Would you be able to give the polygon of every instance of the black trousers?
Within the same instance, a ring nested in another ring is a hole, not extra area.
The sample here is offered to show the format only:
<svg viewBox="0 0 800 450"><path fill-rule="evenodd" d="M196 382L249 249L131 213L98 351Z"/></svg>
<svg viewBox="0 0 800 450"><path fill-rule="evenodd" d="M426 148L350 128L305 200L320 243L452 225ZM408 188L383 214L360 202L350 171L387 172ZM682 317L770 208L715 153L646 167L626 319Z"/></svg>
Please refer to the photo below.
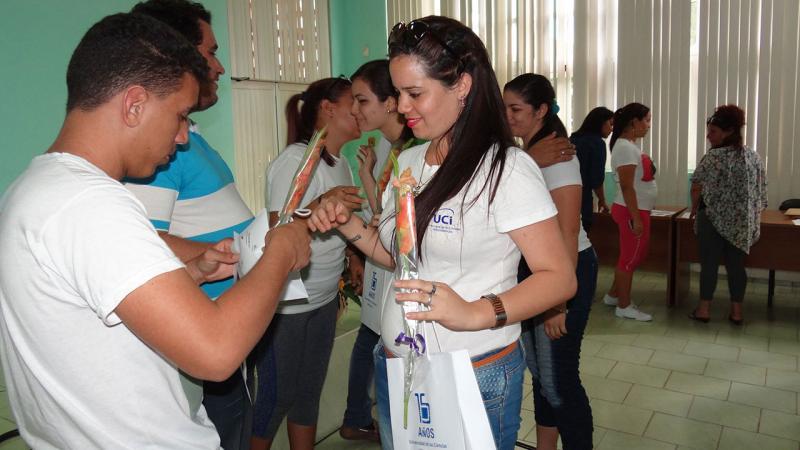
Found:
<svg viewBox="0 0 800 450"><path fill-rule="evenodd" d="M747 284L747 274L745 270L745 263L746 253L732 244L719 234L707 216L704 209L700 209L696 215L698 248L700 257L701 268L700 281L700 300L712 300L716 288L720 259L724 258L724 262L726 269L731 302L742 302Z"/></svg>

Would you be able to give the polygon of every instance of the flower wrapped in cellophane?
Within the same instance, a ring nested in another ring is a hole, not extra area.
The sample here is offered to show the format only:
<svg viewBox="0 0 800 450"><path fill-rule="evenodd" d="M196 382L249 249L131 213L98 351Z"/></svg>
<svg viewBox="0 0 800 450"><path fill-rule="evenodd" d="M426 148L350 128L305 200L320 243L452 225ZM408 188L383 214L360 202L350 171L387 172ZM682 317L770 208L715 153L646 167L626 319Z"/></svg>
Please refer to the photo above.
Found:
<svg viewBox="0 0 800 450"><path fill-rule="evenodd" d="M389 155L380 173L380 175L376 183L378 213L380 213L382 205L380 201L391 177L394 165L394 162L399 154L410 147L415 141L413 137L402 143L397 143L392 146L390 150Z"/></svg>
<svg viewBox="0 0 800 450"><path fill-rule="evenodd" d="M389 154L394 163L395 180L394 185L395 189L396 223L395 235L396 241L395 250L395 277L399 280L407 280L418 279L418 262L416 232L416 219L413 188L416 183L408 167L399 176L396 155ZM403 424L407 427L408 413L408 405L413 386L417 361L426 351L425 339L419 329L420 325L417 321L406 317L407 313L421 311L421 304L414 302L403 302L402 307L403 331L396 337L395 343L399 345L408 345L411 349L403 359L404 365L404 413Z"/></svg>
<svg viewBox="0 0 800 450"><path fill-rule="evenodd" d="M315 132L308 144L306 151L296 172L289 190L283 207L279 215L279 225L287 223L291 220L292 216L296 210L300 208L300 204L312 179L315 170L319 162L327 134L326 127Z"/></svg>

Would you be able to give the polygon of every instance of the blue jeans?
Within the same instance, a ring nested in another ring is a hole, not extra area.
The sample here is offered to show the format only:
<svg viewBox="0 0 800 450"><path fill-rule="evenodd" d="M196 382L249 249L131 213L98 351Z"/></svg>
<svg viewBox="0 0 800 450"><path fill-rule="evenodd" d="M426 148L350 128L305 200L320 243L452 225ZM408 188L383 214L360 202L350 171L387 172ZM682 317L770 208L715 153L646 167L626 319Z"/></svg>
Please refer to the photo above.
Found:
<svg viewBox="0 0 800 450"><path fill-rule="evenodd" d="M541 426L558 427L564 450L583 449L592 449L593 420L588 398L579 378L579 366L580 348L596 287L598 268L597 258L593 249L589 248L579 253L578 263L576 271L578 284L576 295L567 305L568 309L566 320L567 334L556 340L551 340L545 333L543 318L541 315L528 320L523 325L522 343L526 354L526 362L533 376L533 393L536 423Z"/></svg>
<svg viewBox="0 0 800 450"><path fill-rule="evenodd" d="M373 421L371 412L372 406L372 400L370 394L374 370L373 350L381 337L368 327L362 324L358 332L353 348L350 361L347 405L342 425L355 428L367 427L371 425Z"/></svg>
<svg viewBox="0 0 800 450"><path fill-rule="evenodd" d="M514 450L521 421L520 412L521 408L524 372L524 357L521 349L518 345L512 352L496 361L474 369L478 385L482 396L497 449L502 450ZM379 344L375 349L375 382L382 449L389 450L393 449L390 415L388 381L384 348ZM472 358L473 364L497 353L504 349L498 349Z"/></svg>
<svg viewBox="0 0 800 450"><path fill-rule="evenodd" d="M203 403L209 417L219 433L222 447L227 450L249 450L252 427L253 409L241 371L237 369L228 380L221 382L213 382L205 381L203 385L204 391Z"/></svg>

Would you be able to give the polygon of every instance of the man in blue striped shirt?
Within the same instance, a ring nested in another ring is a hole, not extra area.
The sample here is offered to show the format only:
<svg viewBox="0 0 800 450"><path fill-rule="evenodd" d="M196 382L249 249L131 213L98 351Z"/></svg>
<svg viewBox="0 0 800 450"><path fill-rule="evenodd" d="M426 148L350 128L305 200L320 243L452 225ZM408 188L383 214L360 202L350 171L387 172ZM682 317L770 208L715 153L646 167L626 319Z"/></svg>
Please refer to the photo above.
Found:
<svg viewBox="0 0 800 450"><path fill-rule="evenodd" d="M172 250L184 262L204 252L208 246L223 239L232 237L234 231L241 232L254 218L236 189L231 171L220 155L204 140L193 123L189 136L189 142L178 147L170 163L159 168L153 177L143 180L127 180L127 186L146 207L149 219ZM226 449L249 449L252 415L251 404L242 373L238 370L227 380L219 383L195 380L185 375L182 379L192 413L197 414L201 400L209 417L219 431L222 447ZM151 16L171 26L192 42L207 61L209 69L207 84L201 85L197 110L206 110L217 102L218 79L225 71L216 54L218 47L211 25L211 14L201 4L185 0L150 0L136 5L131 12ZM215 299L233 284L230 278L205 284L201 286L210 298Z"/></svg>

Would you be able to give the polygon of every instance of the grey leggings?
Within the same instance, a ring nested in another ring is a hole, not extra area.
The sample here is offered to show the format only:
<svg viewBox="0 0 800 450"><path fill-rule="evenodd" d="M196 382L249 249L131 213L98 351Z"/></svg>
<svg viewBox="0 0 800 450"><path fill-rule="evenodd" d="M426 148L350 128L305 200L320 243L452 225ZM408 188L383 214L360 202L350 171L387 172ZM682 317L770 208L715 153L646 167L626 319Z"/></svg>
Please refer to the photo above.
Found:
<svg viewBox="0 0 800 450"><path fill-rule="evenodd" d="M719 234L708 218L704 209L700 209L696 215L697 227L697 236L701 267L700 282L700 300L712 300L716 288L720 259L724 257L731 302L742 303L747 283L747 274L745 270L745 263L746 253L732 244Z"/></svg>

